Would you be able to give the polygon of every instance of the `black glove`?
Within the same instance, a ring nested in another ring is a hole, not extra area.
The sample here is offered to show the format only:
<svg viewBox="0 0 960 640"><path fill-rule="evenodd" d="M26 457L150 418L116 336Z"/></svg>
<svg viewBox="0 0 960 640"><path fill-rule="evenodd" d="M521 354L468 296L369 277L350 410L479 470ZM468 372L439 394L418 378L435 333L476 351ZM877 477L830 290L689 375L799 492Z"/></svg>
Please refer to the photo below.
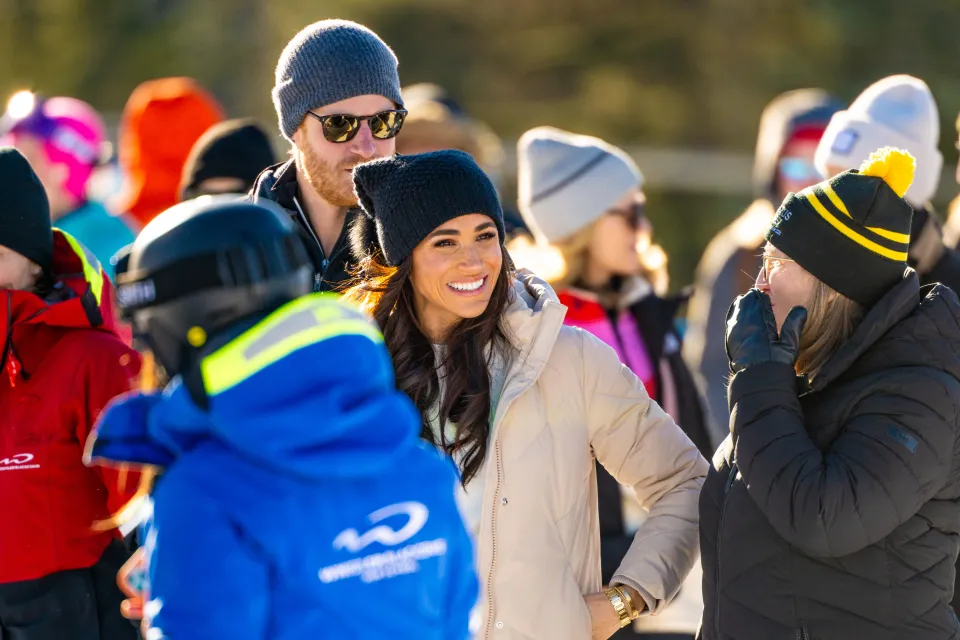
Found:
<svg viewBox="0 0 960 640"><path fill-rule="evenodd" d="M807 318L807 310L802 307L794 307L788 314L778 337L776 322L769 298L766 294L756 289L751 289L749 292L737 298L731 306L726 317L726 350L731 372L735 374L751 366L773 362L794 365L798 357L800 344L800 335Z"/></svg>

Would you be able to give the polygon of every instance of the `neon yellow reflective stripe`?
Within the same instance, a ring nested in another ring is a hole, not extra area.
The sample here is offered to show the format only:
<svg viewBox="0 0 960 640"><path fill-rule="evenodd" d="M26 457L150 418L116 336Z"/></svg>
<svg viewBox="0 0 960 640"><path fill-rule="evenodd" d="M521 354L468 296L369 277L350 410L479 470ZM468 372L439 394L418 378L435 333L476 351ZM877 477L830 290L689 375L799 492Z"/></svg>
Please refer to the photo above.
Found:
<svg viewBox="0 0 960 640"><path fill-rule="evenodd" d="M829 183L823 183L822 187L828 198L838 210L848 217L851 217L843 202L832 188Z"/></svg>
<svg viewBox="0 0 960 640"><path fill-rule="evenodd" d="M906 261L908 256L907 252L897 252L884 247L872 241L848 227L834 216L825 208L812 191L803 194L820 216L832 226L846 236L858 244L877 254L892 260L899 261Z"/></svg>
<svg viewBox="0 0 960 640"><path fill-rule="evenodd" d="M226 391L268 366L302 348L331 338L349 335L362 336L378 343L384 342L381 333L361 312L327 295L313 294L286 305L256 326L218 351L205 358L201 365L202 375L207 392L212 395Z"/></svg>
<svg viewBox="0 0 960 640"><path fill-rule="evenodd" d="M101 304L101 299L103 287L103 278L101 266L98 260L80 243L70 235L63 231L58 229L70 245L76 255L80 258L83 268L83 272L86 280L90 286L98 306Z"/></svg>

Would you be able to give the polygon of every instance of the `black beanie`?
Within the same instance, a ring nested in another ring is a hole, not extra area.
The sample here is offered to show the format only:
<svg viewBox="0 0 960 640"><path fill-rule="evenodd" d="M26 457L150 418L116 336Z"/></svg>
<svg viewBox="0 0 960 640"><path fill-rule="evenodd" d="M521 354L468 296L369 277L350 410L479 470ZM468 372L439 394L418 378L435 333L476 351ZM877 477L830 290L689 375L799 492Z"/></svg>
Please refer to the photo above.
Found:
<svg viewBox="0 0 960 640"><path fill-rule="evenodd" d="M885 147L873 154L858 170L847 171L795 194L789 194L780 207L771 227L765 236L768 241L818 279L845 296L870 307L902 278L907 267L912 209L902 198L913 179L915 160L908 152Z"/></svg>
<svg viewBox="0 0 960 640"><path fill-rule="evenodd" d="M13 147L2 147L0 151L0 233L0 244L28 258L49 273L52 267L53 247L53 237L49 203L43 185L24 156Z"/></svg>
<svg viewBox="0 0 960 640"><path fill-rule="evenodd" d="M263 129L251 119L241 119L222 122L208 129L196 142L184 166L181 183L181 200L187 200L204 194L197 189L203 181L213 178L237 178L243 182L242 192L249 191L262 171L276 162L269 140Z"/></svg>
<svg viewBox="0 0 960 640"><path fill-rule="evenodd" d="M355 191L362 209L375 224L378 242L388 266L398 266L409 256L417 245L438 227L455 218L470 214L488 215L496 225L501 243L505 240L502 209L496 190L490 180L469 154L455 150L444 150L415 155L384 158L356 166L353 173Z"/></svg>

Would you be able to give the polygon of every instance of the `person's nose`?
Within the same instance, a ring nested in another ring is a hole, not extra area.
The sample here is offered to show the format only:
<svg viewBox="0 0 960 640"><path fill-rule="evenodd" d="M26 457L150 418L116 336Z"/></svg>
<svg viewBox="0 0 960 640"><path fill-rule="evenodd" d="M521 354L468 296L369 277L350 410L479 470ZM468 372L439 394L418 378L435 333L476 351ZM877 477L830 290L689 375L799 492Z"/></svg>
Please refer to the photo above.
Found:
<svg viewBox="0 0 960 640"><path fill-rule="evenodd" d="M481 268L483 263L478 249L474 246L470 246L463 249L460 264L461 271L471 275L476 273Z"/></svg>
<svg viewBox="0 0 960 640"><path fill-rule="evenodd" d="M755 288L765 293L769 293L770 288L769 283L766 276L766 271L762 266L755 280Z"/></svg>
<svg viewBox="0 0 960 640"><path fill-rule="evenodd" d="M354 138L351 142L352 150L356 155L366 160L373 158L376 152L376 139L374 138L368 121L362 122L359 130Z"/></svg>

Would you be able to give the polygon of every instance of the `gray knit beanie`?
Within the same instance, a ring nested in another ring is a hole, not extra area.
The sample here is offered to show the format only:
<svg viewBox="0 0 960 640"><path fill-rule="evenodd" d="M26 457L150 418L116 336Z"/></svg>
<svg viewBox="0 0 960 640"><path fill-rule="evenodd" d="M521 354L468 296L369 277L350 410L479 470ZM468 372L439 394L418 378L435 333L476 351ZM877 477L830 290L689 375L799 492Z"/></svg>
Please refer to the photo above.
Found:
<svg viewBox="0 0 960 640"><path fill-rule="evenodd" d="M290 140L309 110L361 95L381 95L391 100L400 108L403 104L395 54L372 30L351 21L330 19L314 23L301 30L287 45L281 55L276 69L275 84L272 95L282 133Z"/></svg>
<svg viewBox="0 0 960 640"><path fill-rule="evenodd" d="M550 127L538 127L523 134L518 143L518 205L523 219L539 240L551 243L565 239L594 222L621 199L631 188L643 186L643 177L635 162L623 151L595 137L574 134Z"/></svg>

